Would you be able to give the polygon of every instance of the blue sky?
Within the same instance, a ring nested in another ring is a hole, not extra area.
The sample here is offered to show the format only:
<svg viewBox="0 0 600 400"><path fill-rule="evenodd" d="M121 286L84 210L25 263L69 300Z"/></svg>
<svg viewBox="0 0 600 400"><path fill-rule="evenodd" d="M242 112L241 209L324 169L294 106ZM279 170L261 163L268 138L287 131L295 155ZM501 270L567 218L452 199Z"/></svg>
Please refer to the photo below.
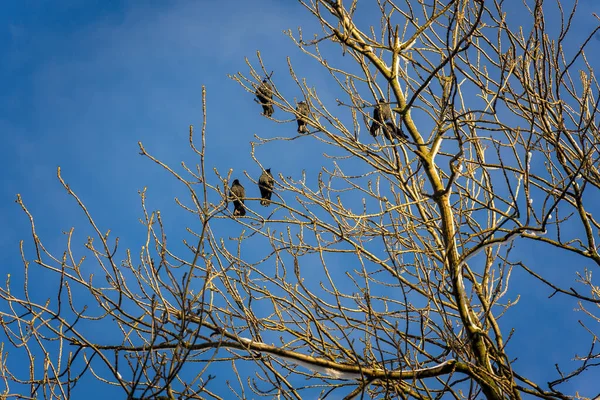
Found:
<svg viewBox="0 0 600 400"><path fill-rule="evenodd" d="M287 76L286 56L290 56L301 77L310 77L310 84L331 101L335 85L317 65L298 51L282 31L301 25L308 32L316 31L316 24L297 2L271 1L216 1L110 1L43 0L4 2L0 7L0 134L3 139L0 161L3 178L0 194L0 264L17 281L22 267L19 252L19 240L26 239L25 248L31 251L28 220L13 201L19 192L36 219L38 230L48 248L60 253L64 247L64 231L79 226L79 243L84 244L86 232L84 216L56 179L56 167L61 165L63 176L89 208L102 230L110 229L123 240L123 246L137 248L142 230L137 221L141 214L137 191L148 185L149 208L160 209L167 223L180 228L186 215L176 208L172 198L182 190L173 178L139 154L137 142L142 141L148 151L175 167L183 160L191 166L196 160L187 147L188 125L201 126L201 85L207 88L208 109L207 164L225 173L231 167L240 178L244 169L255 178L261 173L249 156L252 134L269 137L295 133L295 124L277 125L260 117L259 108L250 95L226 75L247 71L244 56L254 61L259 49L267 66L283 81ZM528 290L534 282L521 271L514 271L511 290L522 297L519 305L501 321L518 329L509 347L523 373L529 372L542 383L556 379L553 363L568 361L575 351L580 354L587 350L588 337L578 326L574 302L560 298L546 299L551 292L541 286ZM281 147L269 152L261 149L258 154L263 166L274 166L274 172L299 178L303 169L310 173L318 171L319 163L307 162L304 154L312 149L310 141L293 141L294 151ZM573 273L562 274L561 267L575 260L534 244L515 247L522 257L547 265L551 277L575 279ZM584 34L595 25L590 13L600 11L593 0L582 1L576 32ZM41 274L39 281L31 282L34 287L49 290ZM566 334L575 338L570 344L560 341ZM294 96L290 81L281 86ZM586 391L585 386L569 386ZM539 337L540 327L547 333ZM598 49L600 41L591 45Z"/></svg>

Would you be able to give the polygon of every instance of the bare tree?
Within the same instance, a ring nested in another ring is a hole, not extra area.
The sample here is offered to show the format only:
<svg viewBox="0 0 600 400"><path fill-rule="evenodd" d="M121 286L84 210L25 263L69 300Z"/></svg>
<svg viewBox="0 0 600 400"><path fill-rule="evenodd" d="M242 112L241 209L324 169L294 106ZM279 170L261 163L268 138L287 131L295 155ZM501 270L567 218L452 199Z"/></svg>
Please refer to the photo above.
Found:
<svg viewBox="0 0 600 400"><path fill-rule="evenodd" d="M190 127L190 147L200 158L199 166L179 172L158 160L140 144L142 154L168 171L188 189L189 199L176 202L199 221L183 240L187 249L175 251L167 241L160 213L145 210L145 192L140 192L147 235L137 255L118 252L118 242L101 231L73 190L59 178L87 216L97 235L85 245L105 276L91 276L73 253L70 231L65 252L57 257L44 248L32 216L19 197L17 201L30 218L35 255L23 253L25 289L12 288L9 278L0 292L5 341L1 371L9 395L11 385L27 389L30 397L68 397L79 381L90 375L108 385L120 386L129 398L417 398L521 398L524 394L553 400L579 397L560 389L567 380L598 375L597 326L588 326L590 351L573 371L558 370L553 382L537 382L519 371L507 346L511 326L501 326L500 317L517 302L507 297L512 270L519 268L557 295L577 299L580 310L599 323L600 287L589 269L600 266L595 197L600 189L598 111L600 88L583 49L599 28L580 44L569 42L576 5L566 11L560 1L551 6L560 23L547 27L543 1L423 0L387 1L300 0L311 16L320 22L323 34L305 40L302 30L288 35L298 48L328 71L341 90L335 112L304 79L299 79L290 60L290 73L298 92L285 94L272 75L273 101L289 138L257 139L252 148L271 146L273 141L309 140L331 149L334 155L322 157L323 169L313 182L277 175L271 209L259 207L260 197L246 196L247 215L234 221L243 228L233 247L215 229L220 220L234 218L226 206L232 173L211 175L205 163L206 112L198 146ZM516 243L534 243L557 248L582 260L568 268L577 282L552 282L541 265L524 263L511 250ZM61 282L55 298L43 299L28 291L27 282L39 268L54 272ZM393 109L392 127L407 135L369 135L374 107L384 97ZM259 55L257 68L249 62L249 74L232 76L252 96L264 76L271 76ZM294 138L295 105L299 92L312 113L305 116L312 133ZM6 359L7 346L28 356L31 371L23 376L13 373ZM378 11L381 19L362 29L357 19L369 7ZM509 24L506 6L530 22L521 28ZM118 339L94 338L88 331L110 329ZM227 385L211 385L212 379L226 373Z"/></svg>

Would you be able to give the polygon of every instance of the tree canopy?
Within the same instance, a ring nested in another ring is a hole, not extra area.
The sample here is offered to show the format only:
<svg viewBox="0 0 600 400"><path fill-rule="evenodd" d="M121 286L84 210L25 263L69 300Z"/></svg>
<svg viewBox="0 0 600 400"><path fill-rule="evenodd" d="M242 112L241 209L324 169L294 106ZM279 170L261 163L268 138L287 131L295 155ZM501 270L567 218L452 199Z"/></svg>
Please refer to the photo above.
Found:
<svg viewBox="0 0 600 400"><path fill-rule="evenodd" d="M472 0L299 0L305 11L297 21L313 19L321 29L317 32L287 31L292 46L329 76L326 84L313 84L310 70L297 68L293 57L287 57L288 71L273 70L260 53L246 59L247 70L229 75L248 102L256 101L256 118L278 126L279 137L264 137L252 129L252 120L223 140L252 142L249 154L230 153L231 158L247 160L248 171L218 170L208 163L206 139L221 121L210 121L210 92L202 89L203 126L189 129L189 146L198 164L175 166L161 161L160 150L139 145L141 154L171 175L187 194L174 200L189 216L185 232L169 232L160 211L146 208L146 191L140 191L145 237L137 238L140 248L122 249L117 238L103 230L58 170L59 181L85 215L94 234L87 239L83 258L70 230L64 252L49 251L36 231L35 218L19 195L16 200L32 223L31 251L21 245L25 285L13 288L10 276L0 291L4 343L0 367L8 395L38 398L69 397L78 383L88 378L121 389L128 398L347 398L464 398L517 399L529 396L550 399L592 397L571 388L597 376L600 287L591 272L600 265L598 205L600 178L599 86L586 51L600 26L576 43L572 40L577 4ZM521 363L511 341L522 332L513 330L516 319L537 337L546 334L520 314L519 291L511 287L513 274L528 274L536 284L529 289L577 305L580 326L557 326L558 334L569 342L574 328L586 334L585 354L571 354L575 362L556 366L554 377L540 382ZM306 165L318 165L318 173L290 172L282 165L265 165L260 155L274 150L288 154L299 151L299 142L309 143L301 152ZM27 287L40 271L48 272L60 282L53 298L42 297ZM527 248L564 255L560 271L541 264L518 250ZM260 197L259 176L269 167L274 179L270 202ZM29 371L12 372L10 360L16 352L29 360ZM246 191L229 190L236 179ZM271 99L259 87L270 83Z"/></svg>

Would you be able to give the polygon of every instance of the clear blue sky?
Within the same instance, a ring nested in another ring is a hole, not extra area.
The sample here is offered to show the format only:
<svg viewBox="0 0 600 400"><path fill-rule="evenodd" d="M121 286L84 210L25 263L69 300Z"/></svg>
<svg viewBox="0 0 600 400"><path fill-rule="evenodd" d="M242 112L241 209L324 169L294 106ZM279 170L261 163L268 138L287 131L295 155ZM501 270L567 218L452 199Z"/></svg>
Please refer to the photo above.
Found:
<svg viewBox="0 0 600 400"><path fill-rule="evenodd" d="M18 241L24 239L31 250L28 220L13 201L19 192L37 221L38 229L47 247L59 253L65 248L62 231L86 225L82 214L56 180L56 166L62 166L63 176L86 204L103 230L110 229L123 239L123 246L138 248L141 232L137 219L142 216L137 191L147 185L150 209L160 209L167 222L182 227L176 219L184 216L171 201L180 186L162 170L138 154L137 141L142 141L148 151L176 167L182 159L190 166L196 161L187 146L188 125L201 126L201 85L208 87L208 168L216 167L223 173L233 167L239 177L243 169L256 177L261 173L249 156L252 134L269 137L295 133L295 124L276 125L259 116L259 107L241 87L225 75L248 71L243 57L253 60L258 49L269 67L282 79L287 75L286 56L290 56L303 77L311 77L311 84L327 97L335 85L313 62L301 54L281 31L301 25L312 33L315 21L294 1L193 1L25 0L3 2L0 8L0 120L2 185L0 191L0 263L3 272L17 276L22 269ZM511 283L512 293L521 295L521 301L500 323L518 329L510 345L519 372L546 382L557 378L553 365L587 351L588 337L576 323L581 316L570 312L577 304L558 296L547 300L550 291L516 270ZM274 172L298 177L302 168L315 173L319 165L306 162L303 153L310 150L310 141L294 141L294 151L280 147L259 154L264 165L274 167ZM574 279L574 272L564 272L565 265L574 261L548 250L521 242L515 250L525 258L534 259L556 279ZM590 14L600 10L594 0L582 1L577 30L583 34L595 24ZM579 380L570 387L590 396L598 385ZM42 278L32 286L48 290ZM292 85L282 86L294 97ZM227 109L237 109L233 119ZM85 235L81 235L78 242L84 244ZM591 45L597 50L600 41Z"/></svg>

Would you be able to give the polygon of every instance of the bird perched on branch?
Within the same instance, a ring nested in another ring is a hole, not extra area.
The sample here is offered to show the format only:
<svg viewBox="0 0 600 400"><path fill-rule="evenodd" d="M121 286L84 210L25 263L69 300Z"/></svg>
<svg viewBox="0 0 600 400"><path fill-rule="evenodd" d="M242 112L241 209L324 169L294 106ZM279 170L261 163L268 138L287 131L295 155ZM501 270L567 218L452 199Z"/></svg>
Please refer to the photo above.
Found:
<svg viewBox="0 0 600 400"><path fill-rule="evenodd" d="M272 101L273 95L273 88L267 78L265 78L256 90L255 94L259 102L262 106L263 110L263 115L270 117L274 114L274 109Z"/></svg>
<svg viewBox="0 0 600 400"><path fill-rule="evenodd" d="M243 216L246 214L245 205L244 207L245 189L240 183L238 179L235 179L232 184L230 190L230 194L229 198L233 200L234 208L233 216Z"/></svg>
<svg viewBox="0 0 600 400"><path fill-rule="evenodd" d="M393 122L389 121L388 120L385 124L384 128L386 137L391 141L393 137L400 139L408 139L408 137L403 131L400 127L395 126Z"/></svg>
<svg viewBox="0 0 600 400"><path fill-rule="evenodd" d="M384 128L385 122L392 119L392 112L390 106L384 98L378 99L378 104L375 106L373 114L373 121L370 128L370 132L373 137L376 137L380 128Z"/></svg>
<svg viewBox="0 0 600 400"><path fill-rule="evenodd" d="M300 101L296 107L297 117L298 128L297 133L309 133L308 126L307 128L308 116L310 111L308 105L304 101Z"/></svg>
<svg viewBox="0 0 600 400"><path fill-rule="evenodd" d="M258 184L262 199L260 202L261 205L266 206L270 204L271 197L274 185L274 179L271 172L270 167L263 172L259 178Z"/></svg>

